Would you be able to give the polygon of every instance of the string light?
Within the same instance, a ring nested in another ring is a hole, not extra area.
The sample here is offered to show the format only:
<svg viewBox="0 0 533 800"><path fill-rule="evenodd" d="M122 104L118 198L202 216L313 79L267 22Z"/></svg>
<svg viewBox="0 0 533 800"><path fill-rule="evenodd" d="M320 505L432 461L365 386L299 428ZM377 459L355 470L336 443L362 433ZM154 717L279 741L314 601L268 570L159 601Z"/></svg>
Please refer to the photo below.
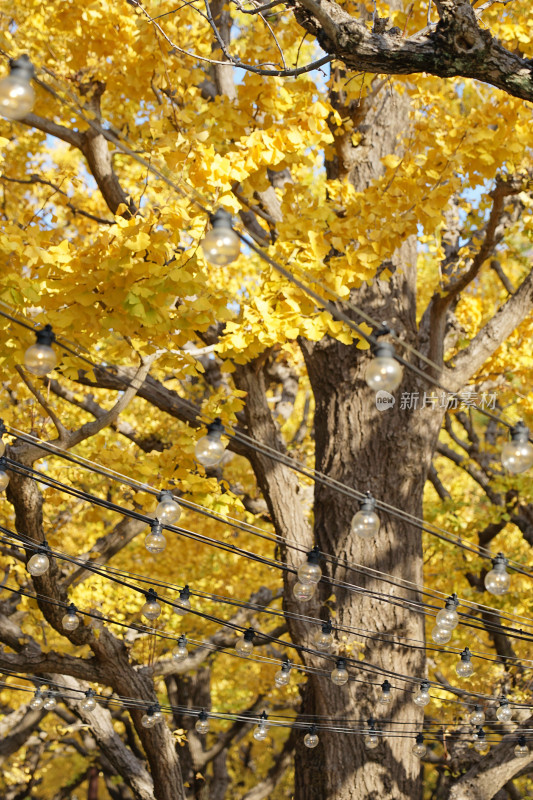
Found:
<svg viewBox="0 0 533 800"><path fill-rule="evenodd" d="M57 705L57 701L55 696L52 691L47 691L44 699L43 708L48 711L54 710Z"/></svg>
<svg viewBox="0 0 533 800"><path fill-rule="evenodd" d="M442 626L436 625L431 631L431 637L433 641L437 644L445 644L449 642L451 638L452 634L452 630L448 628Z"/></svg>
<svg viewBox="0 0 533 800"><path fill-rule="evenodd" d="M81 709L86 712L91 712L95 710L96 706L95 693L93 689L89 688L85 694L85 698L81 704Z"/></svg>
<svg viewBox="0 0 533 800"><path fill-rule="evenodd" d="M195 448L195 456L197 461L205 467L209 468L217 465L222 458L225 452L225 447L220 438L224 432L224 428L219 417L217 418L207 426L207 434L199 439Z"/></svg>
<svg viewBox="0 0 533 800"><path fill-rule="evenodd" d="M0 459L0 491L4 491L7 487L9 483L10 478L6 471L7 463L5 457L1 456Z"/></svg>
<svg viewBox="0 0 533 800"><path fill-rule="evenodd" d="M372 348L374 356L367 368L365 378L367 385L376 392L381 390L391 392L397 389L401 382L403 377L403 368L395 356L395 349L391 343L378 341ZM383 335L391 331L383 329L383 333L377 332L376 336Z"/></svg>
<svg viewBox="0 0 533 800"><path fill-rule="evenodd" d="M80 620L77 614L77 610L76 606L71 602L68 607L67 612L62 619L62 625L64 629L71 632L77 629L80 623Z"/></svg>
<svg viewBox="0 0 533 800"><path fill-rule="evenodd" d="M145 594L146 601L141 610L142 615L149 620L155 620L161 615L161 606L157 600L157 594L153 588L150 588Z"/></svg>
<svg viewBox="0 0 533 800"><path fill-rule="evenodd" d="M329 652L334 640L332 630L333 630L331 621L329 620L322 624L321 629L314 634L313 641L315 648L323 652Z"/></svg>
<svg viewBox="0 0 533 800"><path fill-rule="evenodd" d="M44 574L48 571L50 564L49 556L50 552L49 546L46 540L44 540L35 553L30 558L27 563L27 570L32 576L37 577Z"/></svg>
<svg viewBox="0 0 533 800"><path fill-rule="evenodd" d="M505 695L500 700L499 705L496 711L496 716L499 721L503 723L507 723L511 721L513 713L508 700Z"/></svg>
<svg viewBox="0 0 533 800"><path fill-rule="evenodd" d="M421 707L428 705L431 699L429 693L429 689L430 683L425 679L420 685L419 690L413 699L413 702L417 705Z"/></svg>
<svg viewBox="0 0 533 800"><path fill-rule="evenodd" d="M474 710L470 715L469 720L472 725L476 726L480 726L484 723L485 719L485 713L480 705L475 705Z"/></svg>
<svg viewBox="0 0 533 800"><path fill-rule="evenodd" d="M511 428L510 432L511 440L506 443L502 450L501 458L502 464L505 469L513 474L519 474L529 469L533 464L533 446L529 441L529 430L523 422L519 421Z"/></svg>
<svg viewBox="0 0 533 800"><path fill-rule="evenodd" d="M459 622L459 617L456 610L459 603L456 593L447 598L445 604L445 608L439 611L436 616L436 625L442 629L454 630L457 626Z"/></svg>
<svg viewBox="0 0 533 800"><path fill-rule="evenodd" d="M320 580L322 576L322 571L319 564L320 558L320 551L317 545L312 550L307 553L307 560L300 565L297 573L299 581L303 584L309 584L316 585Z"/></svg>
<svg viewBox="0 0 533 800"><path fill-rule="evenodd" d="M185 616L191 608L190 597L190 590L188 584L179 592L179 597L173 610L177 614L181 616Z"/></svg>
<svg viewBox="0 0 533 800"><path fill-rule="evenodd" d="M514 749L514 753L515 757L520 758L527 758L530 753L529 749L526 743L526 739L524 735L519 735L518 742Z"/></svg>
<svg viewBox="0 0 533 800"><path fill-rule="evenodd" d="M375 722L373 718L368 719L369 731L363 738L365 748L371 750L377 748L379 744L379 738L376 731L375 726Z"/></svg>
<svg viewBox="0 0 533 800"><path fill-rule="evenodd" d="M275 677L275 684L279 687L287 685L290 681L290 677L291 665L289 660L285 659L282 664L281 669L276 672Z"/></svg>
<svg viewBox="0 0 533 800"><path fill-rule="evenodd" d="M418 757L418 758L422 758L426 755L427 751L427 747L424 742L424 735L420 732L416 735L415 744L412 748L412 753Z"/></svg>
<svg viewBox="0 0 533 800"><path fill-rule="evenodd" d="M254 628L250 627L244 633L242 638L238 639L235 645L235 649L238 654L244 657L250 656L253 651L253 643L255 632Z"/></svg>
<svg viewBox="0 0 533 800"><path fill-rule="evenodd" d="M32 345L26 350L24 358L24 363L27 370L31 373L39 377L43 377L53 370L57 362L57 357L51 345L55 340L55 335L52 329L51 325L47 324L40 330L36 332L36 343Z"/></svg>
<svg viewBox="0 0 533 800"><path fill-rule="evenodd" d="M188 656L187 644L187 640L186 636L182 634L178 640L177 646L172 653L172 657L174 661L179 662L184 661Z"/></svg>
<svg viewBox="0 0 533 800"><path fill-rule="evenodd" d="M149 729L154 727L160 721L162 717L161 711L157 705L153 705L148 708L146 712L141 719L141 723L144 727Z"/></svg>
<svg viewBox="0 0 533 800"><path fill-rule="evenodd" d="M304 737L304 744L308 749L313 749L317 746L319 742L319 738L316 732L316 725L311 725L308 733Z"/></svg>
<svg viewBox="0 0 533 800"><path fill-rule="evenodd" d="M307 583L305 584L299 581L296 581L293 586L293 594L296 599L302 602L306 602L310 600L314 595L316 588L316 584Z"/></svg>
<svg viewBox="0 0 533 800"><path fill-rule="evenodd" d="M474 748L479 754L484 755L490 750L490 746L486 740L486 736L485 732L482 727L478 727L474 739Z"/></svg>
<svg viewBox="0 0 533 800"><path fill-rule="evenodd" d="M207 734L209 730L210 726L208 715L204 709L198 713L198 718L195 724L195 728L198 734L203 735Z"/></svg>
<svg viewBox="0 0 533 800"><path fill-rule="evenodd" d="M352 517L351 528L352 532L364 539L370 539L378 534L380 525L380 520L378 516L375 512L376 501L368 491L367 496L360 504L360 510Z"/></svg>
<svg viewBox="0 0 533 800"><path fill-rule="evenodd" d="M333 683L340 686L346 684L349 679L349 675L346 669L346 660L341 657L336 660L336 667L332 670L331 675L331 679Z"/></svg>
<svg viewBox="0 0 533 800"><path fill-rule="evenodd" d="M30 82L34 75L34 68L28 56L24 54L18 58L9 60L10 74L0 80L0 114L10 120L19 120L24 118L31 110L35 101L35 92Z"/></svg>
<svg viewBox="0 0 533 800"><path fill-rule="evenodd" d="M29 706L34 710L39 710L43 707L44 703L44 699L40 689L37 689L33 697L30 701Z"/></svg>
<svg viewBox="0 0 533 800"><path fill-rule="evenodd" d="M485 576L484 582L486 590L490 593L496 596L501 596L507 593L510 587L510 576L505 569L508 561L504 555L500 551L492 561L493 567Z"/></svg>
<svg viewBox="0 0 533 800"><path fill-rule="evenodd" d="M385 680L381 686L381 693L378 699L378 702L385 705L390 703L392 699L391 691L392 687L389 681Z"/></svg>
<svg viewBox="0 0 533 800"><path fill-rule="evenodd" d="M469 677L473 674L474 670L473 665L471 661L471 653L468 647L465 647L461 654L460 660L456 666L456 674L460 677L464 678Z"/></svg>
<svg viewBox="0 0 533 800"><path fill-rule="evenodd" d="M226 266L235 260L240 255L240 242L239 238L232 228L232 218L231 214L220 207L214 214L210 215L211 229L205 236L201 243L201 247L205 257L208 262L217 266Z"/></svg>
<svg viewBox="0 0 533 800"><path fill-rule="evenodd" d="M162 524L158 519L154 519L151 525L151 531L145 538L144 544L147 551L156 554L163 552L165 550L167 542L165 537L162 533Z"/></svg>
<svg viewBox="0 0 533 800"><path fill-rule="evenodd" d="M158 496L158 501L159 501L154 513L157 520L163 524L172 524L178 522L181 516L181 508L179 504L175 499L171 490L162 490Z"/></svg>
<svg viewBox="0 0 533 800"><path fill-rule="evenodd" d="M253 736L255 740L259 741L263 741L267 738L268 734L268 725L266 724L267 716L266 712L263 711L260 717L260 722L254 731Z"/></svg>

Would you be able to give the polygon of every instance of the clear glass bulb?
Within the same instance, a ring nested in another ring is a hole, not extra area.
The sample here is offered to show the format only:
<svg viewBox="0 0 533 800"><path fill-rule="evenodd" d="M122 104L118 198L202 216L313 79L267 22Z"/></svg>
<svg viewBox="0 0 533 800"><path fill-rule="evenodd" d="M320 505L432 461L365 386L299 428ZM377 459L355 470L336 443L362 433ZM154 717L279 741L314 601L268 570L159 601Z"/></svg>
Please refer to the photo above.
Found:
<svg viewBox="0 0 533 800"><path fill-rule="evenodd" d="M298 579L303 584L317 584L322 576L322 571L320 565L307 561L298 567Z"/></svg>
<svg viewBox="0 0 533 800"><path fill-rule="evenodd" d="M255 728L253 735L254 739L258 741L263 741L267 738L268 734L268 726L262 723Z"/></svg>
<svg viewBox="0 0 533 800"><path fill-rule="evenodd" d="M427 748L425 744L420 744L416 743L412 748L412 753L417 756L417 757L422 758L426 755L427 751Z"/></svg>
<svg viewBox="0 0 533 800"><path fill-rule="evenodd" d="M517 474L527 471L533 464L533 445L528 441L523 442L517 441L510 441L503 445L501 459L503 467L512 474Z"/></svg>
<svg viewBox="0 0 533 800"><path fill-rule="evenodd" d="M499 706L496 711L496 716L499 721L505 723L511 721L513 713L512 708L508 704L504 704Z"/></svg>
<svg viewBox="0 0 533 800"><path fill-rule="evenodd" d="M307 733L304 738L304 744L307 748L312 749L318 745L319 741L319 737L315 734Z"/></svg>
<svg viewBox="0 0 533 800"><path fill-rule="evenodd" d="M398 388L402 380L403 374L403 370L401 365L395 358L387 356L375 356L369 364L366 371L365 378L367 385L376 392L380 390L391 392Z"/></svg>
<svg viewBox="0 0 533 800"><path fill-rule="evenodd" d="M352 517L351 528L352 532L364 539L370 539L378 534L380 525L380 520L378 516L374 511L360 510Z"/></svg>
<svg viewBox="0 0 533 800"><path fill-rule="evenodd" d="M155 518L159 520L163 524L171 524L178 521L181 516L181 507L173 498L165 494L155 509Z"/></svg>
<svg viewBox="0 0 533 800"><path fill-rule="evenodd" d="M296 599L300 601L305 602L309 600L313 597L316 588L316 584L310 583L302 583L298 580L293 586L293 594Z"/></svg>
<svg viewBox="0 0 533 800"><path fill-rule="evenodd" d="M150 620L155 620L160 616L161 612L161 606L157 601L153 600L148 600L143 606L141 610L141 614L146 618Z"/></svg>
<svg viewBox="0 0 533 800"><path fill-rule="evenodd" d="M92 696L88 696L81 702L81 709L86 712L92 712L96 707L96 699Z"/></svg>
<svg viewBox="0 0 533 800"><path fill-rule="evenodd" d="M49 711L55 709L57 705L57 701L53 695L47 695L46 699L44 701L43 706L45 710Z"/></svg>
<svg viewBox="0 0 533 800"><path fill-rule="evenodd" d="M474 670L473 663L472 665L471 661L462 660L457 663L456 668L456 674L460 677L465 678L469 677L473 674Z"/></svg>
<svg viewBox="0 0 533 800"><path fill-rule="evenodd" d="M390 703L392 699L391 690L389 689L382 689L382 691L380 697L379 695L378 702L385 705Z"/></svg>
<svg viewBox="0 0 533 800"><path fill-rule="evenodd" d="M5 470L0 468L0 491L4 491L7 487L9 483L9 477L6 471Z"/></svg>
<svg viewBox="0 0 533 800"><path fill-rule="evenodd" d="M472 713L469 718L470 723L473 725L479 726L483 724L485 720L485 715L483 711L480 707L476 707Z"/></svg>
<svg viewBox="0 0 533 800"><path fill-rule="evenodd" d="M155 554L163 552L167 544L166 539L162 534L158 533L149 533L145 538L144 542L146 550L150 552Z"/></svg>
<svg viewBox="0 0 533 800"><path fill-rule="evenodd" d="M209 730L210 724L208 719L199 718L195 724L195 728L197 732L201 735L207 734Z"/></svg>
<svg viewBox="0 0 533 800"><path fill-rule="evenodd" d="M510 576L507 572L504 565L498 565L486 574L484 581L485 587L488 592L496 596L501 596L507 593L510 587Z"/></svg>
<svg viewBox="0 0 533 800"><path fill-rule="evenodd" d="M450 630L455 629L459 622L459 618L458 614L456 610L451 608L444 608L439 611L436 616L436 622L437 626L441 626Z"/></svg>
<svg viewBox="0 0 533 800"><path fill-rule="evenodd" d="M174 661L180 662L184 660L188 657L188 651L186 645L179 645L172 651L172 657Z"/></svg>
<svg viewBox="0 0 533 800"><path fill-rule="evenodd" d="M523 745L519 743L515 746L514 751L515 757L520 758L527 758L530 752L527 745Z"/></svg>
<svg viewBox="0 0 533 800"><path fill-rule="evenodd" d="M63 616L62 621L62 625L65 630L69 631L73 631L79 627L80 621L78 616L74 613L68 613Z"/></svg>
<svg viewBox="0 0 533 800"><path fill-rule="evenodd" d="M235 649L237 653L242 656L247 657L251 655L253 651L253 642L247 640L241 637L235 644Z"/></svg>
<svg viewBox="0 0 533 800"><path fill-rule="evenodd" d="M489 752L490 746L484 738L482 739L478 739L474 744L474 749L482 755L484 755Z"/></svg>
<svg viewBox="0 0 533 800"><path fill-rule="evenodd" d="M195 449L195 456L197 461L205 467L214 467L220 462L225 452L225 447L220 438L208 434L200 438L197 443Z"/></svg>
<svg viewBox="0 0 533 800"><path fill-rule="evenodd" d="M347 670L343 667L339 668L337 667L331 671L331 679L333 683L340 686L346 684L349 679L349 674Z"/></svg>
<svg viewBox="0 0 533 800"><path fill-rule="evenodd" d="M32 345L26 350L24 360L26 369L31 373L39 377L43 377L53 370L57 362L57 357L52 347L48 345L36 343Z"/></svg>
<svg viewBox="0 0 533 800"><path fill-rule="evenodd" d="M325 632L321 630L315 634L313 641L316 648L317 649L324 652L329 651L332 645L334 640L332 632Z"/></svg>
<svg viewBox="0 0 533 800"><path fill-rule="evenodd" d="M29 82L15 75L11 74L0 80L0 114L6 118L12 120L19 120L24 118L31 110L35 101L35 93Z"/></svg>
<svg viewBox="0 0 533 800"><path fill-rule="evenodd" d="M452 634L452 630L443 626L437 625L432 629L431 633L431 637L434 642L438 644L444 644L449 642L451 638Z"/></svg>
<svg viewBox="0 0 533 800"><path fill-rule="evenodd" d="M275 684L280 687L288 684L290 680L290 671L281 669L276 672L275 677Z"/></svg>
<svg viewBox="0 0 533 800"><path fill-rule="evenodd" d="M36 553L27 561L27 569L29 573L33 576L40 576L46 573L49 568L50 563L48 557L44 554L40 553Z"/></svg>
<svg viewBox="0 0 533 800"><path fill-rule="evenodd" d="M141 719L141 724L146 728L152 728L156 725L158 720L153 713L145 713Z"/></svg>
<svg viewBox="0 0 533 800"><path fill-rule="evenodd" d="M43 707L44 703L44 699L40 691L37 691L34 696L29 703L30 707L34 710L39 710Z"/></svg>
<svg viewBox="0 0 533 800"><path fill-rule="evenodd" d="M378 747L379 743L379 737L375 734L369 734L364 737L364 744L367 749L374 749Z"/></svg>
<svg viewBox="0 0 533 800"><path fill-rule="evenodd" d="M182 599L180 598L176 600L176 606L174 607L174 611L177 615L181 616L185 616L191 608L191 601L187 598Z"/></svg>
<svg viewBox="0 0 533 800"><path fill-rule="evenodd" d="M201 244L202 250L207 261L211 264L218 266L224 266L229 264L235 260L240 254L240 240L236 233L229 226L226 228L212 228L205 236Z"/></svg>
<svg viewBox="0 0 533 800"><path fill-rule="evenodd" d="M416 696L414 697L413 702L419 706L423 707L429 704L431 698L427 690L420 690Z"/></svg>

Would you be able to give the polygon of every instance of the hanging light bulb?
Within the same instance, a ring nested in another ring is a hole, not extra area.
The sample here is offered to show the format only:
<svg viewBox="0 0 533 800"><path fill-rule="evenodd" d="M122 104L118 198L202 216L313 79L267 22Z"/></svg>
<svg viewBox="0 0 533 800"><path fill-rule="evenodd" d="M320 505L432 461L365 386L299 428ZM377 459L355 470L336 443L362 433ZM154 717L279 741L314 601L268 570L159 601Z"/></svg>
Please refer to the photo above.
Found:
<svg viewBox="0 0 533 800"><path fill-rule="evenodd" d="M451 631L456 628L459 622L459 618L456 609L459 604L459 602L456 594L455 593L448 597L445 603L445 608L439 611L436 616L436 622L437 626Z"/></svg>
<svg viewBox="0 0 533 800"><path fill-rule="evenodd" d="M147 593L145 593L146 602L141 609L141 613L147 620L155 620L161 615L161 607L157 600L157 594L153 588L150 588Z"/></svg>
<svg viewBox="0 0 533 800"><path fill-rule="evenodd" d="M235 649L238 654L242 656L247 657L251 655L253 651L253 643L255 631L251 626L244 633L242 638L238 639L235 645Z"/></svg>
<svg viewBox="0 0 533 800"><path fill-rule="evenodd" d="M49 569L50 563L48 555L50 551L49 545L45 539L33 555L29 559L27 563L27 571L33 576L40 576L46 573Z"/></svg>
<svg viewBox="0 0 533 800"><path fill-rule="evenodd" d="M158 723L159 719L155 712L157 708L151 705L141 719L141 723L144 727L149 729L154 727Z"/></svg>
<svg viewBox="0 0 533 800"><path fill-rule="evenodd" d="M67 612L62 619L62 625L65 630L69 631L73 631L79 627L80 620L77 614L77 610L76 606L71 602L68 607Z"/></svg>
<svg viewBox="0 0 533 800"><path fill-rule="evenodd" d="M375 391L383 390L389 392L391 392L398 388L403 378L403 369L400 363L396 360L394 346L387 342L379 342L372 348L374 357L366 369L365 379L368 386ZM377 333L378 336L392 332L387 329Z"/></svg>
<svg viewBox="0 0 533 800"><path fill-rule="evenodd" d="M224 432L224 428L219 417L207 426L207 434L199 439L195 448L195 456L197 461L205 467L214 467L220 462L225 452L225 447L220 438Z"/></svg>
<svg viewBox="0 0 533 800"><path fill-rule="evenodd" d="M154 519L151 524L151 531L145 538L144 544L147 551L156 554L163 552L167 544L165 536L162 533L162 524L158 519Z"/></svg>
<svg viewBox="0 0 533 800"><path fill-rule="evenodd" d="M307 748L312 749L316 747L319 742L319 738L316 732L316 725L311 725L309 732L305 735L304 740L304 744Z"/></svg>
<svg viewBox="0 0 533 800"><path fill-rule="evenodd" d="M90 687L85 693L85 698L81 704L81 709L86 712L90 712L94 711L96 707L95 692Z"/></svg>
<svg viewBox="0 0 533 800"><path fill-rule="evenodd" d="M474 710L471 714L469 718L471 724L476 726L480 726L484 723L485 719L485 715L481 706L479 705L475 705Z"/></svg>
<svg viewBox="0 0 533 800"><path fill-rule="evenodd" d="M7 487L9 483L10 478L6 471L7 465L6 459L2 456L0 459L0 491L4 491Z"/></svg>
<svg viewBox="0 0 533 800"><path fill-rule="evenodd" d="M493 569L486 574L484 581L485 587L489 593L498 596L504 595L509 591L510 585L510 576L505 569L508 562L507 558L502 553L498 553L494 559L492 559Z"/></svg>
<svg viewBox="0 0 533 800"><path fill-rule="evenodd" d="M174 607L174 612L181 616L185 616L191 608L190 597L190 590L188 584L179 592L179 597L176 601L176 605Z"/></svg>
<svg viewBox="0 0 533 800"><path fill-rule="evenodd" d="M179 662L183 661L188 657L187 642L185 635L181 634L178 640L177 647L173 649L172 657L174 661Z"/></svg>
<svg viewBox="0 0 533 800"><path fill-rule="evenodd" d="M311 551L307 553L307 560L300 565L297 572L299 581L303 584L317 584L322 576L322 571L319 564L320 558L320 552L318 546L315 546Z"/></svg>
<svg viewBox="0 0 533 800"><path fill-rule="evenodd" d="M524 758L528 757L530 752L528 747L526 743L526 739L524 735L519 735L518 742L514 749L515 757L520 758Z"/></svg>
<svg viewBox="0 0 533 800"><path fill-rule="evenodd" d="M209 730L210 725L207 713L203 710L199 712L197 722L196 720L195 727L196 731L201 735L205 735Z"/></svg>
<svg viewBox="0 0 533 800"><path fill-rule="evenodd" d="M43 704L43 708L48 711L50 711L56 708L57 702L53 692L47 690L45 697L45 699Z"/></svg>
<svg viewBox="0 0 533 800"><path fill-rule="evenodd" d="M349 674L346 668L346 660L342 657L337 659L336 663L336 667L332 670L331 675L331 679L333 683L340 686L346 684L349 679Z"/></svg>
<svg viewBox="0 0 533 800"><path fill-rule="evenodd" d="M424 737L422 733L418 733L415 740L416 742L412 749L412 753L418 757L422 758L426 755L427 751L427 747L424 743Z"/></svg>
<svg viewBox="0 0 533 800"><path fill-rule="evenodd" d="M7 430L4 424L3 420L0 419L0 457L4 456L5 452L5 447L6 447L5 443L2 438L3 434L7 432Z"/></svg>
<svg viewBox="0 0 533 800"><path fill-rule="evenodd" d="M296 599L302 602L306 602L310 600L314 595L316 588L316 584L310 583L304 583L297 581L293 586L293 594Z"/></svg>
<svg viewBox="0 0 533 800"><path fill-rule="evenodd" d="M31 373L39 377L43 377L53 370L57 362L57 357L51 345L55 340L55 335L51 327L48 323L40 330L36 332L36 343L30 346L25 352L24 361L26 369Z"/></svg>
<svg viewBox="0 0 533 800"><path fill-rule="evenodd" d="M478 727L477 731L475 735L474 748L476 751L482 755L486 754L489 751L490 747L486 739L486 735L482 727Z"/></svg>
<svg viewBox="0 0 533 800"><path fill-rule="evenodd" d="M254 731L253 736L255 740L259 741L263 741L267 738L268 734L268 726L266 723L267 717L266 712L263 711L260 717L260 722Z"/></svg>
<svg viewBox="0 0 533 800"><path fill-rule="evenodd" d="M381 686L381 693L378 699L378 702L385 705L390 703L392 699L391 690L392 686L388 680L385 680Z"/></svg>
<svg viewBox="0 0 533 800"><path fill-rule="evenodd" d="M365 748L371 750L377 748L379 745L379 737L375 728L375 722L373 718L368 719L369 731L364 737L364 742Z"/></svg>
<svg viewBox="0 0 533 800"><path fill-rule="evenodd" d="M501 460L504 468L513 474L519 474L529 469L533 464L533 446L529 441L529 430L521 420L510 429L511 440L506 443L502 450Z"/></svg>
<svg viewBox="0 0 533 800"><path fill-rule="evenodd" d="M10 71L9 75L0 80L0 114L10 120L19 120L24 118L31 110L35 101L35 93L30 82L34 75L34 69L28 56L24 54L16 59L10 59L9 63Z"/></svg>
<svg viewBox="0 0 533 800"><path fill-rule="evenodd" d="M461 654L461 660L457 663L456 668L456 672L458 676L464 678L469 677L473 674L474 670L473 665L471 661L471 653L468 647L465 647Z"/></svg>
<svg viewBox="0 0 533 800"><path fill-rule="evenodd" d="M287 685L290 681L290 677L291 665L288 659L285 659L282 664L281 669L276 672L275 677L275 684L279 687Z"/></svg>
<svg viewBox="0 0 533 800"><path fill-rule="evenodd" d="M431 637L433 641L437 644L445 644L449 642L451 638L452 634L452 629L437 625L431 630Z"/></svg>
<svg viewBox="0 0 533 800"><path fill-rule="evenodd" d="M155 519L159 520L163 525L177 522L181 515L181 508L177 501L174 499L172 491L168 490L164 490L159 493L158 500L158 504L155 510Z"/></svg>
<svg viewBox="0 0 533 800"><path fill-rule="evenodd" d="M429 689L430 683L425 679L420 685L418 692L413 699L413 702L419 706L423 707L429 704L431 698L429 694Z"/></svg>
<svg viewBox="0 0 533 800"><path fill-rule="evenodd" d="M39 710L43 707L44 699L40 689L37 689L34 695L29 704L33 710Z"/></svg>
<svg viewBox="0 0 533 800"><path fill-rule="evenodd" d="M201 244L202 250L207 261L211 264L218 266L224 266L229 264L235 260L240 254L240 242L239 238L232 228L232 217L230 213L221 208L209 217L212 227L210 231L206 234Z"/></svg>
<svg viewBox="0 0 533 800"><path fill-rule="evenodd" d="M507 723L511 721L513 712L506 697L502 696L500 700L499 706L496 711L496 716L499 721L503 723Z"/></svg>
<svg viewBox="0 0 533 800"><path fill-rule="evenodd" d="M322 623L321 630L316 632L313 638L314 645L319 650L323 652L329 651L333 643L332 625L330 620Z"/></svg>
<svg viewBox="0 0 533 800"><path fill-rule="evenodd" d="M370 539L378 534L380 525L380 520L375 511L376 501L367 491L367 496L360 504L360 510L353 516L351 524L351 532L357 535L364 539Z"/></svg>

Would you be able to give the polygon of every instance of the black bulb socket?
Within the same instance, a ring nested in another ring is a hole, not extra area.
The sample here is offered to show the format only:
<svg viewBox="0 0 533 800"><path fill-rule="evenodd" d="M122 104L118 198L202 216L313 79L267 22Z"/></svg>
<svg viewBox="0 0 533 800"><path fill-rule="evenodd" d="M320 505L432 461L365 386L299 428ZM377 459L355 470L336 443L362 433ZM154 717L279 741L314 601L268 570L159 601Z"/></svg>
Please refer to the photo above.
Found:
<svg viewBox="0 0 533 800"><path fill-rule="evenodd" d="M224 431L224 427L220 418L217 417L213 422L207 425L207 435L211 438L216 439L220 439Z"/></svg>
<svg viewBox="0 0 533 800"><path fill-rule="evenodd" d="M43 328L36 332L36 344L42 345L51 346L55 339L55 335L51 325L47 323Z"/></svg>
<svg viewBox="0 0 533 800"><path fill-rule="evenodd" d="M10 59L9 62L10 72L14 77L19 78L28 82L34 77L35 71L32 62L27 54L24 54L15 59Z"/></svg>
<svg viewBox="0 0 533 800"><path fill-rule="evenodd" d="M520 420L510 429L511 441L518 443L526 443L529 439L529 428Z"/></svg>
<svg viewBox="0 0 533 800"><path fill-rule="evenodd" d="M211 224L214 229L232 229L232 225L233 219L231 213L220 207L217 211L210 215L210 220Z"/></svg>

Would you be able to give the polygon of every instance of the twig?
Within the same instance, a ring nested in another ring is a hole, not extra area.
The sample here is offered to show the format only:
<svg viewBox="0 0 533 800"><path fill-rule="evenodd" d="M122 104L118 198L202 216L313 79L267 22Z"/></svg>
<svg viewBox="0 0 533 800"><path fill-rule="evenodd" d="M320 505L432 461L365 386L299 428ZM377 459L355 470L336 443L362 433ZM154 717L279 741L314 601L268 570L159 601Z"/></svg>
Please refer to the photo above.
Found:
<svg viewBox="0 0 533 800"><path fill-rule="evenodd" d="M113 225L115 221L98 217L90 213L77 208L69 201L67 193L54 184L34 174L31 174L29 179L21 179L9 177L5 175L0 176L1 180L14 183L27 184L40 184L48 186L53 189L58 193L67 198L66 206L75 214L79 214L99 223L104 224Z"/></svg>

